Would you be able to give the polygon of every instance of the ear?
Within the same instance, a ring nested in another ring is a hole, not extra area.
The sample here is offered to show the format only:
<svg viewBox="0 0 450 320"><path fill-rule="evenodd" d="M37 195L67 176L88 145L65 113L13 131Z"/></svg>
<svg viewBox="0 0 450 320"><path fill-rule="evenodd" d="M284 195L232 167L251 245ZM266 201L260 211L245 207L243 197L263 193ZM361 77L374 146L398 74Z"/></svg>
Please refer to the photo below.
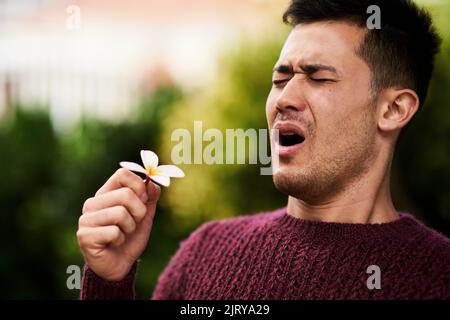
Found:
<svg viewBox="0 0 450 320"><path fill-rule="evenodd" d="M378 126L381 131L394 131L399 130L407 125L418 110L419 102L419 98L415 92L415 91L408 89L401 89L401 90L390 88L385 91L379 101L380 111L379 109Z"/></svg>

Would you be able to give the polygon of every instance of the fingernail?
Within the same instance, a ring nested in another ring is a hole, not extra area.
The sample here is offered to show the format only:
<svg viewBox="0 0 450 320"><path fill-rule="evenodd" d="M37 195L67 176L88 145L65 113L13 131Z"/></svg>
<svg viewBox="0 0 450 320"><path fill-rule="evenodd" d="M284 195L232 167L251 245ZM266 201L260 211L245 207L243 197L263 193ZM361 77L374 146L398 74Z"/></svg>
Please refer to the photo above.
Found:
<svg viewBox="0 0 450 320"><path fill-rule="evenodd" d="M145 204L148 200L148 196L146 192L144 193L140 196L141 202L142 200Z"/></svg>

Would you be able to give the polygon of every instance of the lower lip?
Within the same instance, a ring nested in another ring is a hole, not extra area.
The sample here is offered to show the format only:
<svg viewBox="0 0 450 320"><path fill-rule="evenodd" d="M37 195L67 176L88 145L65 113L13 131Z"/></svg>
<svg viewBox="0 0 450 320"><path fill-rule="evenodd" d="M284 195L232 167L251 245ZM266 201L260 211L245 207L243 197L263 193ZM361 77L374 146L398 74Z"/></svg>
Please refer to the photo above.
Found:
<svg viewBox="0 0 450 320"><path fill-rule="evenodd" d="M279 157L288 157L294 155L302 149L305 142L302 142L302 143L291 146L284 146L277 144L276 145L276 150L274 151L278 152Z"/></svg>

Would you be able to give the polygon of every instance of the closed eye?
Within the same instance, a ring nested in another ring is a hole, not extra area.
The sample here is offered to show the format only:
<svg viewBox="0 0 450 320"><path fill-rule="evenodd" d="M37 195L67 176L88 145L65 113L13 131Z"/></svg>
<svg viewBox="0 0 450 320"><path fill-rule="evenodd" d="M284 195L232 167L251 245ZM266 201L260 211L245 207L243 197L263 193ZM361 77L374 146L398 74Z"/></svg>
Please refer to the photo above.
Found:
<svg viewBox="0 0 450 320"><path fill-rule="evenodd" d="M336 82L336 81L332 79L320 78L319 79L315 78L310 78L312 81L317 82L321 82L319 83L326 82Z"/></svg>
<svg viewBox="0 0 450 320"><path fill-rule="evenodd" d="M309 77L310 80L316 83L318 83L337 82L337 81L333 79L323 78L313 78ZM278 86L286 84L290 79L290 78L288 79L284 79L274 80L272 81L274 86Z"/></svg>
<svg viewBox="0 0 450 320"><path fill-rule="evenodd" d="M273 85L278 86L276 85L281 85L289 81L291 79L282 79L278 80L273 80Z"/></svg>

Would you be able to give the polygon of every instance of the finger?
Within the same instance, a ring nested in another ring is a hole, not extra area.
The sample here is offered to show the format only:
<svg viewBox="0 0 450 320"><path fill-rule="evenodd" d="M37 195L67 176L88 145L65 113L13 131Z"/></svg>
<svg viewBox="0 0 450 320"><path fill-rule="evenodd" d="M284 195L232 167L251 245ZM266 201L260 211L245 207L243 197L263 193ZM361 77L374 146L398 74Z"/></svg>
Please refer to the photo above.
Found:
<svg viewBox="0 0 450 320"><path fill-rule="evenodd" d="M130 234L134 232L136 228L136 224L132 216L124 206L115 206L110 208L104 209L88 214L81 215L79 219L79 227L94 227L116 225L126 234Z"/></svg>
<svg viewBox="0 0 450 320"><path fill-rule="evenodd" d="M148 230L151 227L156 211L157 202L159 199L161 191L161 187L153 182L149 182L147 186L147 191L149 196L149 200L146 204L147 208L147 211L145 216L138 226L138 231L142 229Z"/></svg>
<svg viewBox="0 0 450 320"><path fill-rule="evenodd" d="M124 168L120 168L115 172L97 192L95 196L100 195L120 188L127 187L131 189L140 197L142 197L143 202L147 201L146 187L143 181L139 176Z"/></svg>
<svg viewBox="0 0 450 320"><path fill-rule="evenodd" d="M115 206L123 206L127 208L127 209L138 222L142 220L146 213L147 208L144 204L131 189L127 188L121 188L98 196L89 199L85 202L82 210L83 214L90 213Z"/></svg>
<svg viewBox="0 0 450 320"><path fill-rule="evenodd" d="M146 191L148 195L148 199L146 204L149 205L153 203L154 205L158 201L160 196L161 190L160 186L150 181L147 185L146 188L147 189Z"/></svg>
<svg viewBox="0 0 450 320"><path fill-rule="evenodd" d="M88 228L83 228L79 229L77 233L77 238L81 248L101 248L105 246L110 244L116 246L123 244L125 240L125 236L118 226L103 226L102 227Z"/></svg>

